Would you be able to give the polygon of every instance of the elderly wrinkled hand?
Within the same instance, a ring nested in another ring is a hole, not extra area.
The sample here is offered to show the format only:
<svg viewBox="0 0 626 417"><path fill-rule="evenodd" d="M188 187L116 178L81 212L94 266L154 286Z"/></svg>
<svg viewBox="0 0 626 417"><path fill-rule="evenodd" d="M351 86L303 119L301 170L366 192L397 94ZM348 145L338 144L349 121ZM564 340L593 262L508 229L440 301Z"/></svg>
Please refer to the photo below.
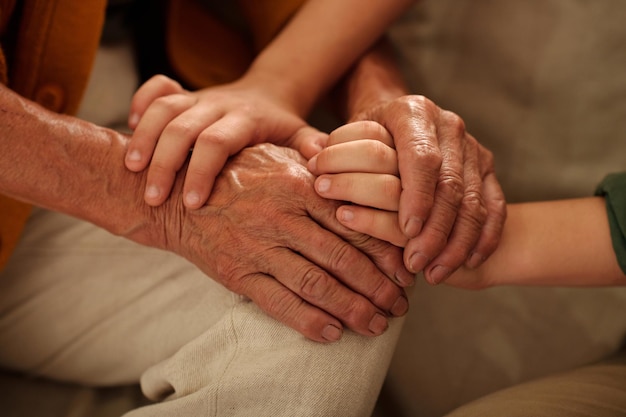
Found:
<svg viewBox="0 0 626 417"><path fill-rule="evenodd" d="M402 188L399 204L399 226L408 239L404 255L406 267L415 272L423 270L427 280L434 284L441 282L460 266L477 267L493 253L499 242L506 214L506 204L503 193L495 175L492 153L477 142L475 138L466 131L464 123L458 115L442 109L424 96L408 95L378 105L355 116L352 120L371 120L381 123L392 136L397 154Z"/></svg>
<svg viewBox="0 0 626 417"><path fill-rule="evenodd" d="M314 178L304 165L307 161L294 150L266 144L245 149L230 160L218 177L207 205L197 210L186 210L179 202L174 215L168 211L165 215L169 248L189 259L205 272L234 292L248 297L269 314L315 341L334 341L340 339L344 325L363 335L374 336L382 334L386 330L389 316L400 316L406 313L408 304L404 290L392 280L404 282L412 275L404 268L400 248L353 231L341 225L335 218L336 202L319 197L313 189ZM178 193L182 186L178 181Z"/></svg>

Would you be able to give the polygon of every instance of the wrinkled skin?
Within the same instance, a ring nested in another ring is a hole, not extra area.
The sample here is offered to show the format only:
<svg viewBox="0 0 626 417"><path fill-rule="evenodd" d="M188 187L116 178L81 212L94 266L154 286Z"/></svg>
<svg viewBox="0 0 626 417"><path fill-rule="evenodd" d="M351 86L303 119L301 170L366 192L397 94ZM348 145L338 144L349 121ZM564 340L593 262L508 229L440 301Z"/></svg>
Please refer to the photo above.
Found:
<svg viewBox="0 0 626 417"><path fill-rule="evenodd" d="M497 248L506 216L506 204L503 193L495 175L493 155L466 131L463 120L456 114L442 109L424 96L408 95L375 106L356 115L352 120L371 120L381 123L392 135L397 153L402 189L399 206L399 226L408 239L404 254L405 264L410 271L424 271L425 278L433 285L442 282L454 271L464 264L472 268L479 267Z"/></svg>
<svg viewBox="0 0 626 417"><path fill-rule="evenodd" d="M186 210L178 202L177 216L163 216L170 221L165 225L168 235L167 248L185 256L210 276L234 292L248 297L267 313L313 340L332 341L339 339L344 325L363 335L374 336L383 333L387 327L387 317L406 314L408 306L404 290L392 280L409 281L412 275L403 267L401 250L395 246L350 230L340 225L334 215L339 203L319 197L313 189L314 176L305 167L306 161L294 150L266 144L245 149L229 160L216 182L208 204L197 210Z"/></svg>

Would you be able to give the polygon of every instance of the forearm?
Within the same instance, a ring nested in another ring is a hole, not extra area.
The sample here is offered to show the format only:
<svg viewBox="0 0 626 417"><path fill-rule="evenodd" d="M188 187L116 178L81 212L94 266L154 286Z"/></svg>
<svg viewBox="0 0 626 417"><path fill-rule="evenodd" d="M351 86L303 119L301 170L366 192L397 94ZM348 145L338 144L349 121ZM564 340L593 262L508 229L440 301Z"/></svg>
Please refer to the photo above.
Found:
<svg viewBox="0 0 626 417"><path fill-rule="evenodd" d="M360 58L343 79L337 90L340 110L345 120L352 120L356 115L373 108L379 104L408 94L409 90L401 73L393 49L385 37L380 40Z"/></svg>
<svg viewBox="0 0 626 417"><path fill-rule="evenodd" d="M315 103L349 68L384 32L387 27L411 4L413 0L382 1L378 0L356 1L309 0L273 42L260 54L251 67L247 76L262 77L266 86L290 105L302 116L306 115Z"/></svg>
<svg viewBox="0 0 626 417"><path fill-rule="evenodd" d="M141 176L126 170L123 163L127 137L112 130L102 128L75 118L51 113L0 85L0 109L3 119L0 128L0 145L2 152L0 159L0 193L46 208L62 212L92 222L114 233L157 246L163 246L154 241L146 210L141 198Z"/></svg>
<svg viewBox="0 0 626 417"><path fill-rule="evenodd" d="M604 199L599 197L535 203L509 204L507 218L499 247L482 266L474 270L463 268L459 270L450 277L448 282L460 286L473 287L476 282L478 287L504 285L584 286L626 285L626 277L619 267L612 246Z"/></svg>

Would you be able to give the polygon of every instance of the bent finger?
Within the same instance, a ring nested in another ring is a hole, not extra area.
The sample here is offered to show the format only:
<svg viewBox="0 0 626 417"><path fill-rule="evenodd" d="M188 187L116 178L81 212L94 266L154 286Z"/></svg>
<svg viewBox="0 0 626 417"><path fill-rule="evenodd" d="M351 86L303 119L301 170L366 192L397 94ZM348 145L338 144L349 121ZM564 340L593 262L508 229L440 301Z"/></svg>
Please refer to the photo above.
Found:
<svg viewBox="0 0 626 417"><path fill-rule="evenodd" d="M327 144L328 138L328 134L320 131L319 130L307 125L297 130L295 134L284 143L284 145L296 150L307 159L311 159L321 151Z"/></svg>
<svg viewBox="0 0 626 417"><path fill-rule="evenodd" d="M483 191L487 212L487 216L478 241L474 249L470 255L466 264L469 268L475 268L481 265L496 249L500 240L507 215L507 207L504 194L494 173L489 173L483 180Z"/></svg>
<svg viewBox="0 0 626 417"><path fill-rule="evenodd" d="M380 210L361 206L348 205L337 208L337 219L345 226L353 230L376 238L390 243L399 247L403 247L407 244L407 239L400 229L398 222L398 217L397 212Z"/></svg>
<svg viewBox="0 0 626 417"><path fill-rule="evenodd" d="M486 220L487 212L482 192L483 184L480 172L477 143L473 138L468 136L464 145L465 162L463 168L463 195L454 224L453 228L446 245L442 252L435 257L425 270L425 278L432 284L437 284L445 280L448 276L462 265L468 258L470 253L474 248L478 240Z"/></svg>
<svg viewBox="0 0 626 417"><path fill-rule="evenodd" d="M367 139L362 140L352 141L338 144L327 147L314 157L310 159L307 166L311 172L317 175L328 173L355 172L380 173L394 175L398 175L397 153L394 149L377 140Z"/></svg>
<svg viewBox="0 0 626 417"><path fill-rule="evenodd" d="M247 118L241 119L235 116L227 115L214 123L199 134L192 153L183 188L184 203L188 208L195 209L201 207L207 200L213 187L215 179L221 171L229 157L235 154L254 141L255 125Z"/></svg>
<svg viewBox="0 0 626 417"><path fill-rule="evenodd" d="M394 142L392 137L385 127L374 121L364 120L345 124L332 131L329 136L328 146L344 143L356 140L369 139L379 141L390 147L394 147Z"/></svg>
<svg viewBox="0 0 626 417"><path fill-rule="evenodd" d="M125 159L125 163L128 169L137 172L145 169L150 162L153 153L161 135L166 126L178 116L192 106L195 102L195 98L185 95L175 94L162 97L155 100L147 109L132 135L127 151Z"/></svg>
<svg viewBox="0 0 626 417"><path fill-rule="evenodd" d="M343 325L339 320L331 315L307 303L300 297L270 276L258 273L249 275L245 278L247 282L244 294L270 316L292 328L308 338L315 341L325 343L338 341L342 337Z"/></svg>
<svg viewBox="0 0 626 417"><path fill-rule="evenodd" d="M315 180L315 189L319 195L325 198L343 201L349 201L355 204L372 207L384 210L398 211L398 198L401 192L401 186L400 179L394 175L382 174L356 173L341 173L343 174L326 175L322 175Z"/></svg>
<svg viewBox="0 0 626 417"><path fill-rule="evenodd" d="M350 289L321 268L287 249L283 249L280 255L282 260L289 259L290 269L284 269L285 262L269 262L269 273L286 287L310 304L335 317L352 330L365 336L379 336L389 327L384 313L373 305L368 299Z"/></svg>
<svg viewBox="0 0 626 417"><path fill-rule="evenodd" d="M155 75L139 87L139 88L132 97L128 123L131 130L136 128L141 118L151 103L158 98L167 95L184 93L186 90L176 81L164 75Z"/></svg>

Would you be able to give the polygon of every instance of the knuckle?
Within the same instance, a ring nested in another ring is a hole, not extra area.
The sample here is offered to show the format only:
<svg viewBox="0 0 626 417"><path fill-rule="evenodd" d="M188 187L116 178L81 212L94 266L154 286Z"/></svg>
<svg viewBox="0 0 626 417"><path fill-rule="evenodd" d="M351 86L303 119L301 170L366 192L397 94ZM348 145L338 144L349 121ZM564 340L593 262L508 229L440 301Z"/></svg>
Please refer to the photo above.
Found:
<svg viewBox="0 0 626 417"><path fill-rule="evenodd" d="M346 311L342 315L342 319L353 327L360 327L367 328L368 325L371 318L374 314L374 308L369 302L364 299L360 299L353 302L346 306Z"/></svg>
<svg viewBox="0 0 626 417"><path fill-rule="evenodd" d="M150 175L153 176L163 177L173 175L175 170L175 167L173 162L167 159L155 158L151 161L150 168Z"/></svg>
<svg viewBox="0 0 626 417"><path fill-rule="evenodd" d="M382 190L385 197L389 200L393 200L397 199L401 192L401 184L400 179L391 175L382 177Z"/></svg>
<svg viewBox="0 0 626 417"><path fill-rule="evenodd" d="M332 271L344 271L348 270L356 262L358 262L356 251L349 245L344 242L338 242L330 249L328 262Z"/></svg>
<svg viewBox="0 0 626 417"><path fill-rule="evenodd" d="M192 137L196 135L196 133L193 127L189 122L179 120L175 120L170 122L164 131L164 134L171 135L178 138L183 137Z"/></svg>
<svg viewBox="0 0 626 417"><path fill-rule="evenodd" d="M466 132L466 126L464 120L454 112L447 110L442 110L442 117L446 124L452 128L456 132L456 136L461 137L465 136Z"/></svg>
<svg viewBox="0 0 626 417"><path fill-rule="evenodd" d="M172 94L159 97L154 100L155 105L166 109L172 111L178 107L180 103L183 98L183 96L179 94Z"/></svg>
<svg viewBox="0 0 626 417"><path fill-rule="evenodd" d="M327 296L332 286L331 278L319 269L311 265L304 273L302 278L300 290L302 295L308 300L318 300L323 297Z"/></svg>
<svg viewBox="0 0 626 417"><path fill-rule="evenodd" d="M220 130L212 129L203 131L199 136L197 142L204 146L210 146L225 147L227 144L229 139L227 134Z"/></svg>
<svg viewBox="0 0 626 417"><path fill-rule="evenodd" d="M420 162L420 165L430 170L439 170L441 167L443 162L443 158L437 146L433 142L430 137L422 136L424 137L416 137L415 140L414 150Z"/></svg>
<svg viewBox="0 0 626 417"><path fill-rule="evenodd" d="M201 179L201 182L196 184L197 186L206 185L206 181L210 176L213 180L216 174L214 170L215 166L211 165L203 164L190 164L185 178L192 178Z"/></svg>
<svg viewBox="0 0 626 417"><path fill-rule="evenodd" d="M481 228L484 223L487 217L487 208L485 204L482 196L479 192L475 191L468 191L464 196L462 202L462 207L463 211L467 213Z"/></svg>
<svg viewBox="0 0 626 417"><path fill-rule="evenodd" d="M280 318L288 318L293 319L293 316L300 302L297 297L293 297L291 293L282 288L278 288L271 290L267 293L264 301L265 303L265 309Z"/></svg>
<svg viewBox="0 0 626 417"><path fill-rule="evenodd" d="M371 142L371 146L367 148L370 157L375 161L379 161L383 160L387 157L389 149L384 143L376 140L376 141Z"/></svg>
<svg viewBox="0 0 626 417"><path fill-rule="evenodd" d="M454 173L449 173L443 175L438 184L437 188L445 201L453 207L458 207L462 202L464 195L464 181L460 176Z"/></svg>
<svg viewBox="0 0 626 417"><path fill-rule="evenodd" d="M150 81L156 84L167 85L178 85L178 83L172 79L162 74L158 74L151 77Z"/></svg>

